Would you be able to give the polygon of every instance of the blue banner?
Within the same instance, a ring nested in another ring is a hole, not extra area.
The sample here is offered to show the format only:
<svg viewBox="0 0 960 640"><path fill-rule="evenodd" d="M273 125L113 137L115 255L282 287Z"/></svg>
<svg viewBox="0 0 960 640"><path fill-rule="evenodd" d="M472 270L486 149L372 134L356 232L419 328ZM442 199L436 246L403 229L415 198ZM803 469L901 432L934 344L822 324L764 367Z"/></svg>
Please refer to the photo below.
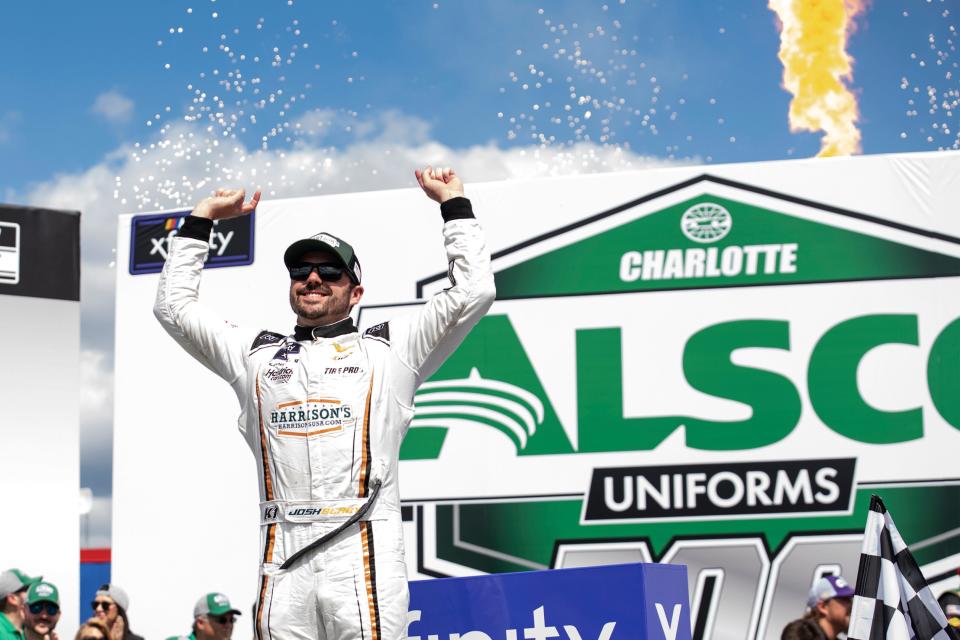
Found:
<svg viewBox="0 0 960 640"><path fill-rule="evenodd" d="M681 565L645 564L616 565L415 581L410 583L411 597L407 636L409 640L634 640L687 640L691 639L686 567Z"/></svg>
<svg viewBox="0 0 960 640"><path fill-rule="evenodd" d="M169 240L176 234L189 212L177 212L166 214L154 214L134 216L131 223L131 240L129 270L131 275L161 272L166 259ZM245 216L215 221L209 240L210 248L205 268L239 266L252 264L254 257L255 213Z"/></svg>

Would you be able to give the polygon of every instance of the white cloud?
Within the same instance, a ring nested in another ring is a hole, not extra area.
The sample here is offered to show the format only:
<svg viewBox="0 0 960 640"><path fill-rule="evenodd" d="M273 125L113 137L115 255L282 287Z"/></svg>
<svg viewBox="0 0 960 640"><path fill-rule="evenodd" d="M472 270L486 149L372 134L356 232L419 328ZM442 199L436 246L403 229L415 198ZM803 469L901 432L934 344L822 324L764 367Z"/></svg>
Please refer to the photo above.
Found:
<svg viewBox="0 0 960 640"><path fill-rule="evenodd" d="M389 110L361 118L356 112L346 110L314 109L303 114L292 122L289 129L299 142L316 147L321 142L342 146L343 141L355 143L366 140L375 140L384 145L389 143L410 145L427 143L430 137L430 125L423 119L395 110Z"/></svg>
<svg viewBox="0 0 960 640"><path fill-rule="evenodd" d="M301 138L315 143L327 137L337 130L346 132L351 124L352 117L343 112L331 109L318 108L308 111L291 122L291 130Z"/></svg>
<svg viewBox="0 0 960 640"><path fill-rule="evenodd" d="M455 167L466 182L520 179L635 169L677 164L587 142L570 147L516 147L502 150L493 143L458 149L430 140L429 127L423 120L397 112L386 112L364 121L332 112L313 112L307 116L320 123L313 142L303 135L294 150L251 150L236 141L223 143L197 123L182 123L168 129L162 139L140 146L118 148L100 163L78 174L59 175L15 198L30 205L81 210L81 343L81 416L82 464L85 480L98 496L109 494L112 444L114 297L115 276L116 218L121 213L187 207L222 184L263 188L268 198L294 197L415 186L412 169L428 164ZM319 128L343 126L352 122L347 143L341 146L319 146L326 134ZM110 527L97 520L91 527L102 537Z"/></svg>
<svg viewBox="0 0 960 640"><path fill-rule="evenodd" d="M98 95L91 108L92 112L101 116L111 123L120 124L128 122L132 118L134 105L133 101L117 91L111 90Z"/></svg>

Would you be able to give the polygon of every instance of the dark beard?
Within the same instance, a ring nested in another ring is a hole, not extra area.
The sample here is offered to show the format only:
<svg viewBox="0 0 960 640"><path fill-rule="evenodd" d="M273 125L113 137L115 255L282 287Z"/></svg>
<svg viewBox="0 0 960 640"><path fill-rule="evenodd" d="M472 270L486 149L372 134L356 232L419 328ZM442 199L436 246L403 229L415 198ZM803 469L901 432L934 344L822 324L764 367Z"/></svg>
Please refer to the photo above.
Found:
<svg viewBox="0 0 960 640"><path fill-rule="evenodd" d="M348 316L350 311L349 299L350 289L348 289L342 300L332 295L328 296L321 304L307 308L301 304L301 297L291 290L290 297L290 305L295 314L302 320L316 321L321 320L323 324L328 324L342 319ZM306 288L302 293L321 290L321 286Z"/></svg>

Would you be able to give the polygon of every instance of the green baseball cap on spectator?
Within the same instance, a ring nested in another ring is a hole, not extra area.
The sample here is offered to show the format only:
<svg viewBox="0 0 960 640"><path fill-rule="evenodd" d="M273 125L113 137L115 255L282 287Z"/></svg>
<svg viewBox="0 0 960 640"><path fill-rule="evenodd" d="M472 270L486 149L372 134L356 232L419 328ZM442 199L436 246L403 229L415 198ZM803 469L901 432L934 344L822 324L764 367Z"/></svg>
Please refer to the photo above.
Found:
<svg viewBox="0 0 960 640"><path fill-rule="evenodd" d="M19 591L41 580L42 576L32 577L15 568L12 568L0 574L0 599L6 596Z"/></svg>
<svg viewBox="0 0 960 640"><path fill-rule="evenodd" d="M27 604L33 604L39 602L51 602L59 605L59 591L52 583L40 581L31 585L27 593Z"/></svg>
<svg viewBox="0 0 960 640"><path fill-rule="evenodd" d="M197 602L194 609L194 616L207 615L222 615L228 613L232 613L236 615L241 615L241 612L233 608L228 598L224 594L216 592L212 592L201 597Z"/></svg>

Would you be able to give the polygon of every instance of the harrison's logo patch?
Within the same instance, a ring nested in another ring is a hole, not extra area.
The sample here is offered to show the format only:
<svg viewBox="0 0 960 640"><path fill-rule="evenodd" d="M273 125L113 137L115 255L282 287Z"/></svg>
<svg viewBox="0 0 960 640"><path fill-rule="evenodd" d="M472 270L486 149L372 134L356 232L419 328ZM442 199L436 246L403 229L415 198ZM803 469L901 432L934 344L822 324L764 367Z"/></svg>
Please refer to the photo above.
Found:
<svg viewBox="0 0 960 640"><path fill-rule="evenodd" d="M276 428L278 435L289 436L307 437L336 432L346 427L352 427L356 421L355 411L351 405L341 403L339 399L327 398L310 398L304 401L295 401L280 403L269 415L271 426Z"/></svg>

